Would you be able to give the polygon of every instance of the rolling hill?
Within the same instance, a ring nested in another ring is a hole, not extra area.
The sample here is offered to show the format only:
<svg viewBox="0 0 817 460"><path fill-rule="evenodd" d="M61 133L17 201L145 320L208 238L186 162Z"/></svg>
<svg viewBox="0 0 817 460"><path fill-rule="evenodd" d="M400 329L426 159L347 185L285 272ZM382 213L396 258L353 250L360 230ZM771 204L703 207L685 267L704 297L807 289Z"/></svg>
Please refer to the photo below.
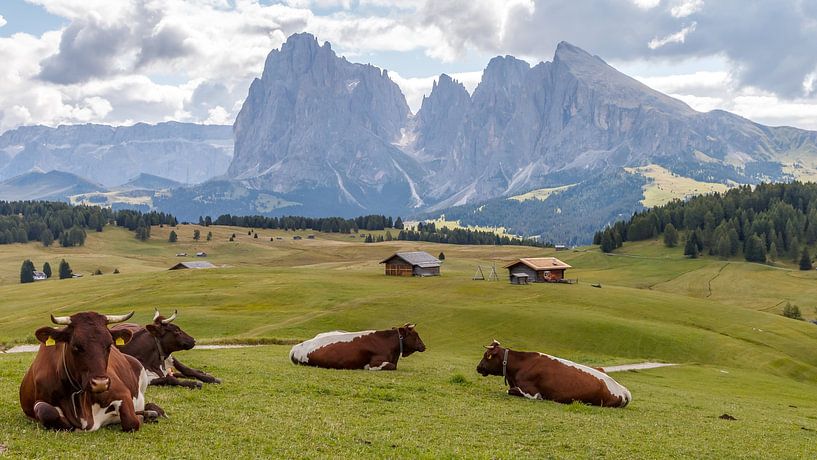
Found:
<svg viewBox="0 0 817 460"><path fill-rule="evenodd" d="M782 302L798 303L808 318L815 318L812 300L817 294L817 272L799 272L792 264L775 267L710 257L686 259L681 248L666 249L656 239L629 244L608 256L593 247L555 254L574 267L567 276L580 279L578 284L515 286L501 282L471 281L476 264L498 264L522 256L555 255L551 250L533 248L456 246L406 242L366 244L347 235L318 233L316 240L292 240L305 232L259 230L255 239L244 228L179 225L179 243L167 243L168 228L154 228L149 242L140 242L120 228L90 234L85 246L71 249L13 244L0 251L0 295L15 301L0 303L0 343L30 342L32 330L44 325L57 304L61 313L90 309L116 313L134 308L137 323L148 322L154 307L180 310L178 323L204 343L270 343L311 337L322 330L383 328L414 321L429 350L402 360L396 373L335 372L293 366L286 360L287 346L270 345L248 349L184 352L179 358L224 378L224 384L193 392L151 387L148 397L168 409L172 418L144 428L136 438L152 444L173 439L180 450L205 457L214 447L213 429L223 431L217 442L220 454L388 456L396 448L405 456L525 456L724 457L739 451L750 457L813 457L814 393L817 376L817 326L781 317ZM633 392L634 402L624 411L508 398L500 378L480 378L473 372L485 344L495 338L515 349L534 349L597 366L656 360L679 366L613 375ZM32 355L0 355L0 441L14 454L43 457L82 451L90 443L120 439L121 434L111 429L89 436L59 436L33 429L16 406L17 385ZM384 277L378 261L397 250L416 250L447 254L440 278L410 279ZM65 258L79 274L101 269L104 275L17 285L20 260L31 258L37 266ZM178 260L175 253L203 250L220 269L167 272ZM212 242L192 240L193 229L213 232ZM285 438L258 436L276 426L288 430ZM140 441L123 445L123 454L140 451ZM317 432L304 418L322 421ZM738 418L733 422L717 418L724 413ZM505 440L495 444L488 432ZM251 400L271 403L252 407Z"/></svg>

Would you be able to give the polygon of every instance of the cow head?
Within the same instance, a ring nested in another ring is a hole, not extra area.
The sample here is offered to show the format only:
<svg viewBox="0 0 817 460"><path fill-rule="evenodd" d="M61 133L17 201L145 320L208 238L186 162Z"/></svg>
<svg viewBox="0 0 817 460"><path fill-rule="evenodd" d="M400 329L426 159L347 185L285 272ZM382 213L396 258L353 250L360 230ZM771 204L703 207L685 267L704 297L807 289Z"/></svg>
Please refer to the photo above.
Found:
<svg viewBox="0 0 817 460"><path fill-rule="evenodd" d="M170 317L166 318L160 315L157 308L152 323L145 326L147 330L160 344L162 349L167 355L177 351L192 349L195 345L195 339L186 333L180 328L171 322L177 318L177 310Z"/></svg>
<svg viewBox="0 0 817 460"><path fill-rule="evenodd" d="M484 376L493 375L502 375L503 371L503 367L502 363L505 349L501 347L499 341L493 340L492 344L485 346L486 350L482 358L477 367L477 372Z"/></svg>
<svg viewBox="0 0 817 460"><path fill-rule="evenodd" d="M416 332L414 324L407 323L404 326L396 328L398 332L403 338L403 352L402 356L406 357L415 352L424 352L426 348L418 333Z"/></svg>
<svg viewBox="0 0 817 460"><path fill-rule="evenodd" d="M110 379L107 374L108 360L111 348L114 343L125 344L131 339L132 333L127 330L112 331L107 328L108 324L125 321L132 316L134 312L124 315L104 315L93 312L85 312L66 317L56 317L50 315L53 323L66 326L60 329L49 327L40 328L34 333L38 340L47 346L54 346L58 343L62 343L64 365L73 384L81 389L95 393L106 392L110 387Z"/></svg>

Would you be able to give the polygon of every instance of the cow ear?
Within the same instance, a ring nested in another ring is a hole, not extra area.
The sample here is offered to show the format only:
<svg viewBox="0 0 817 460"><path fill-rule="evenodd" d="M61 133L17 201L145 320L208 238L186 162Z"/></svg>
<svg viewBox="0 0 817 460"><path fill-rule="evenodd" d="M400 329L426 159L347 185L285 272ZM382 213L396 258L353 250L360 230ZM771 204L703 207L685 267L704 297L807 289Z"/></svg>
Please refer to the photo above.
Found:
<svg viewBox="0 0 817 460"><path fill-rule="evenodd" d="M49 343L53 344L54 341L67 341L68 339L67 334L64 333L64 330L60 329L56 329L51 327L42 327L35 332L35 336L39 342L44 343Z"/></svg>
<svg viewBox="0 0 817 460"><path fill-rule="evenodd" d="M148 332L152 335L157 337L160 336L161 330L160 326L156 324L147 324L145 327Z"/></svg>
<svg viewBox="0 0 817 460"><path fill-rule="evenodd" d="M132 332L127 329L121 329L117 330L111 330L111 335L114 340L115 345L119 346L123 346L127 344L131 340L132 336Z"/></svg>

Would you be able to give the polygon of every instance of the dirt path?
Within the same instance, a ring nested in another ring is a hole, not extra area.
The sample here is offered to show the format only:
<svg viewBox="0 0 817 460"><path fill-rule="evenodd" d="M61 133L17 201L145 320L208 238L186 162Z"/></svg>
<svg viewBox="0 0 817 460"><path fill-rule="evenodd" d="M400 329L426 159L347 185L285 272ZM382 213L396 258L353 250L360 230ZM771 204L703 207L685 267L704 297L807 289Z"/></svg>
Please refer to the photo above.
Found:
<svg viewBox="0 0 817 460"><path fill-rule="evenodd" d="M677 364L668 363L644 362L643 363L639 363L623 365L603 367L603 368L606 373L627 371L634 370L643 370L664 367L672 366L676 366Z"/></svg>

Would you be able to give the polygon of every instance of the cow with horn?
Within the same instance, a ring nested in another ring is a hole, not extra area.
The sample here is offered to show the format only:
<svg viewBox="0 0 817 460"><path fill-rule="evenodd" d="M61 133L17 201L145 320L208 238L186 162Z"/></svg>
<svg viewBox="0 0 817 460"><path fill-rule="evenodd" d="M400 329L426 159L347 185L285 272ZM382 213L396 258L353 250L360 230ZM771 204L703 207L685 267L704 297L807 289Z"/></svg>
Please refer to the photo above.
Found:
<svg viewBox="0 0 817 460"><path fill-rule="evenodd" d="M124 315L104 315L93 312L85 312L63 317L50 316L53 323L64 327L60 328L44 327L37 330L35 335L40 344L36 357L24 377L20 387L20 403L25 415L49 429L94 431L106 425L120 423L123 431L137 431L143 422L156 420L165 413L159 406L145 402L145 392L148 385L147 373L139 361L120 352L114 344L126 344L132 338L128 330L109 330L107 325L128 320L134 312Z"/></svg>
<svg viewBox="0 0 817 460"><path fill-rule="evenodd" d="M564 403L577 401L593 405L612 407L625 407L632 399L630 392L603 371L560 358L536 352L515 351L501 347L499 342L494 340L487 348L477 367L477 372L484 376L492 375L503 376L508 387L508 394L532 399L544 399Z"/></svg>
<svg viewBox="0 0 817 460"><path fill-rule="evenodd" d="M426 348L415 328L415 324L405 324L404 326L378 331L372 330L356 332L335 331L318 334L316 337L293 346L290 352L290 359L292 363L334 369L396 370L399 358L408 356L415 352L423 352Z"/></svg>
<svg viewBox="0 0 817 460"><path fill-rule="evenodd" d="M173 356L174 352L192 349L197 341L172 322L177 318L177 309L170 317L164 318L156 308L152 323L143 327L136 324L125 323L115 326L113 330L127 330L131 332L132 338L128 343L119 348L122 352L138 359L146 369L151 385L158 385L181 386L193 389L199 389L203 386L201 382L219 384L220 380L202 371L186 366Z"/></svg>

